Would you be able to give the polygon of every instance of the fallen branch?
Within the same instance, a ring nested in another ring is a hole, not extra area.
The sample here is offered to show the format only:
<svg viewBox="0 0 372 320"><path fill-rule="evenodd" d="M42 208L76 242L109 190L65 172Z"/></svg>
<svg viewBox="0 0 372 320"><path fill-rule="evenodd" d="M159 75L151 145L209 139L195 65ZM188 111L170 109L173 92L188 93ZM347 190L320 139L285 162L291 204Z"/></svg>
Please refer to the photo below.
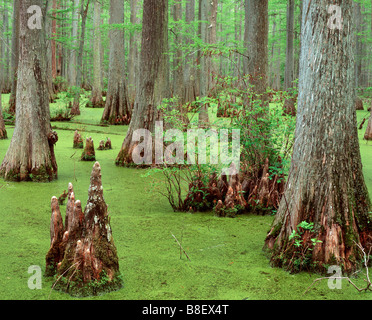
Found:
<svg viewBox="0 0 372 320"><path fill-rule="evenodd" d="M318 282L324 280L348 280L349 283L359 292L365 291L365 292L369 290L372 291L372 284L369 277L369 273L368 264L370 255L372 248L372 246L369 250L368 256L366 253L363 247L359 244L354 241L354 242L361 251L363 253L364 259L364 263L366 270L366 278L365 282L367 282L367 286L364 288L360 288L353 283L349 277L336 277L330 276L332 277L327 277L319 278L313 281L313 282L307 289L304 293L304 295L308 292L313 285Z"/></svg>
<svg viewBox="0 0 372 320"><path fill-rule="evenodd" d="M188 255L186 251L184 249L181 244L176 237L172 234L173 237L176 241L184 253L188 259L190 262L191 260Z"/></svg>

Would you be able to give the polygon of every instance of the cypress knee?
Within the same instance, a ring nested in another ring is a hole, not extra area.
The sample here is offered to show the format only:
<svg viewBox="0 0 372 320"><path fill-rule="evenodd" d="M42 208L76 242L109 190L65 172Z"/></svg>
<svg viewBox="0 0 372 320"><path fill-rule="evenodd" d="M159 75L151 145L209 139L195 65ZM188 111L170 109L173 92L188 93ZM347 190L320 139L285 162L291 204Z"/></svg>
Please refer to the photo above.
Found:
<svg viewBox="0 0 372 320"><path fill-rule="evenodd" d="M92 170L87 204L83 212L80 200L73 203L74 199L71 183L69 187L69 194L68 218L66 213L66 227L64 228L58 205L58 200L54 197L52 201L51 240L51 247L46 258L48 276L57 275L55 288L75 296L93 296L117 290L122 287L122 283L116 246L115 246L107 208L103 195L103 190L101 178L101 167L97 161ZM60 249L64 250L62 255Z"/></svg>

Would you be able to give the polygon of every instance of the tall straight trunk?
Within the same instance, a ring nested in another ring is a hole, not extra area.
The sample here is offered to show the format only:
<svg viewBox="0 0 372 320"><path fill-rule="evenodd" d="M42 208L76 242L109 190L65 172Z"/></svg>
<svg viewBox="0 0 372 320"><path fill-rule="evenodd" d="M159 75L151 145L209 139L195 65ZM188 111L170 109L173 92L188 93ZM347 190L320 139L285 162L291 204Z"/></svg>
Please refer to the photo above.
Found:
<svg viewBox="0 0 372 320"><path fill-rule="evenodd" d="M287 26L286 30L287 34L286 53L286 64L285 69L284 86L284 90L287 91L293 87L294 75L294 18L295 0L288 0L287 5Z"/></svg>
<svg viewBox="0 0 372 320"><path fill-rule="evenodd" d="M248 49L248 55L250 58L247 68L248 73L250 76L250 83L253 87L257 99L266 102L267 98L266 92L267 86L268 64L268 0L248 0L248 9L245 14L249 14L248 22L246 25L246 38Z"/></svg>
<svg viewBox="0 0 372 320"><path fill-rule="evenodd" d="M133 163L132 152L140 142L132 140L134 131L138 129L146 129L153 133L155 132L155 121L162 121L162 113L158 108L161 104L164 98L169 98L169 65L167 53L168 49L168 0L144 0L143 11L142 48L141 47L140 69L138 87L132 118L126 137L116 161L116 165L123 166ZM148 150L155 150L150 144L143 147ZM146 142L150 143L149 138Z"/></svg>
<svg viewBox="0 0 372 320"><path fill-rule="evenodd" d="M74 0L73 4L72 21L72 48L70 51L70 57L68 66L69 68L69 82L70 86L76 86L77 68L77 62L78 40L78 32L79 18L80 0Z"/></svg>
<svg viewBox="0 0 372 320"><path fill-rule="evenodd" d="M128 89L129 97L132 103L135 97L136 93L136 83L138 76L138 66L139 52L138 48L139 42L139 31L132 31L130 35L130 41L129 39L130 45L128 63ZM131 12L130 21L133 26L140 24L141 20L138 16L139 6L139 0L130 0L130 8Z"/></svg>
<svg viewBox="0 0 372 320"><path fill-rule="evenodd" d="M299 23L300 27L299 29L299 33L295 33L295 39L298 39L299 44L295 49L295 69L294 80L295 80L299 78L299 65L300 61L301 43L301 28L302 10L303 10L302 5L302 0L299 0L298 6L299 8L299 13L297 19Z"/></svg>
<svg viewBox="0 0 372 320"><path fill-rule="evenodd" d="M12 83L11 92L9 100L9 112L13 114L16 112L17 80L18 63L19 57L19 26L20 8L20 4L21 0L14 0L13 5L13 9L12 42L11 66L11 71Z"/></svg>
<svg viewBox="0 0 372 320"><path fill-rule="evenodd" d="M43 6L43 0L20 0L19 58L18 71L17 94L16 122L14 131L10 145L0 168L0 173L6 180L21 181L29 180L38 181L49 181L57 178L57 165L54 153L54 145L58 139L57 134L52 131L50 122L48 90L46 86L45 41L43 33L45 29L32 29L28 28L28 21L30 17L26 10L32 5L38 5L41 9Z"/></svg>
<svg viewBox="0 0 372 320"><path fill-rule="evenodd" d="M205 45L208 43L208 24L210 13L210 4L209 0L200 0L199 3L200 25L200 34L202 43ZM208 71L208 59L206 53L202 52L200 59L200 77L199 79L200 97L201 100L208 98L208 82L209 78ZM199 112L199 127L202 128L207 127L209 123L208 107L209 105L206 101L202 101L201 106Z"/></svg>
<svg viewBox="0 0 372 320"><path fill-rule="evenodd" d="M51 38L52 36L51 43L51 63L52 73L52 77L54 80L57 76L57 63L56 57L57 59L56 42L57 32L56 15L55 11L57 8L57 0L53 0L53 6L52 8L54 12L53 14L52 23L52 31Z"/></svg>
<svg viewBox="0 0 372 320"><path fill-rule="evenodd" d="M370 105L371 109L371 112L367 127L364 137L365 140L367 140L371 141L372 139L372 100ZM372 35L372 12L371 14L371 37ZM372 0L371 2L371 9L372 7Z"/></svg>
<svg viewBox="0 0 372 320"><path fill-rule="evenodd" d="M84 8L85 0L81 0L80 14L82 23L81 24L81 33L79 41L79 47L77 59L76 81L76 85L77 89L75 93L74 98L73 105L71 110L71 114L76 115L81 115L80 108L80 95L82 83L83 56L84 52L85 35L86 29L86 22L88 11L90 0L88 0L86 5Z"/></svg>
<svg viewBox="0 0 372 320"><path fill-rule="evenodd" d="M183 101L186 103L195 101L197 96L196 89L196 79L195 64L196 57L195 53L188 51L185 58L184 75L184 81L185 87ZM185 8L185 19L187 31L188 35L185 40L185 45L191 47L194 43L193 38L195 34L193 23L195 20L195 0L187 0Z"/></svg>
<svg viewBox="0 0 372 320"><path fill-rule="evenodd" d="M354 106L355 77L354 70L354 42L352 18L352 8L353 4L351 0L335 1L342 14L333 20L328 13L331 9L327 0L304 0L304 8L308 8L302 19L302 38L297 125L291 166L285 192L272 227L266 239L266 246L271 252L271 261L273 265L287 268L293 271L305 270L314 270L325 271L326 265L338 265L347 273L356 270L363 259L357 245L362 245L368 253L371 243L372 230L371 215L371 204L363 175L357 128L356 112ZM313 228L298 229L299 223L303 222L314 223ZM292 237L296 234L301 244L297 249ZM313 245L311 238L320 241Z"/></svg>
<svg viewBox="0 0 372 320"><path fill-rule="evenodd" d="M276 18L277 14L274 14L273 17L272 36L273 40L272 39L271 52L271 56L269 70L269 83L272 89L277 90L277 88L275 88L275 81L276 77L274 65L275 61L275 55L276 35L276 29L277 25L276 22Z"/></svg>
<svg viewBox="0 0 372 320"><path fill-rule="evenodd" d="M45 42L46 40L46 66L47 84L49 95L49 100L52 104L54 102L55 98L53 82L52 59L52 23L51 12L53 8L53 2L49 0L46 3L44 19L46 37Z"/></svg>
<svg viewBox="0 0 372 320"><path fill-rule="evenodd" d="M3 116L2 111L2 103L1 99L3 98L1 96L2 94L0 90L0 140L7 139L7 133ZM1 86L0 84L0 89L2 89Z"/></svg>
<svg viewBox="0 0 372 320"><path fill-rule="evenodd" d="M10 44L8 32L9 30L9 12L7 6L4 6L2 17L3 24L2 34L3 32L3 38L1 42L1 46L0 57L1 58L0 63L1 63L3 68L3 72L0 75L0 82L2 82L2 92L7 93L9 93L11 89L11 85L9 69L10 57L10 52L9 48Z"/></svg>
<svg viewBox="0 0 372 320"><path fill-rule="evenodd" d="M91 96L89 103L90 106L96 108L104 107L104 103L102 95L101 66L101 36L100 31L101 13L101 9L102 5L99 1L95 0L94 5L94 17L93 21L94 27L93 53L93 86Z"/></svg>
<svg viewBox="0 0 372 320"><path fill-rule="evenodd" d="M211 22L210 23L207 29L208 30L208 34L207 38L210 45L216 44L217 42L217 20L218 4L218 0L213 0L211 1L210 2L210 15L207 19ZM217 69L217 68L214 55L210 55L207 60L208 66L208 91L209 91L214 87Z"/></svg>
<svg viewBox="0 0 372 320"><path fill-rule="evenodd" d="M248 75L249 73L249 68L251 61L251 59L246 57L252 57L250 55L250 49L251 47L249 43L249 33L252 28L252 20L250 17L251 13L253 16L252 0L245 0L245 4L244 8L245 12L244 19L244 45L246 49L246 56L243 60L243 71L244 75Z"/></svg>
<svg viewBox="0 0 372 320"><path fill-rule="evenodd" d="M182 17L182 1L176 0L172 7L173 15L173 19L175 23L174 32L175 51L174 56L174 67L173 90L173 95L179 99L179 103L183 105L183 92L184 88L183 75L183 53L181 48L183 40L182 37L182 29L181 25Z"/></svg>
<svg viewBox="0 0 372 320"><path fill-rule="evenodd" d="M2 97L3 83L4 83L3 79L0 78L0 140L7 139L7 132L6 130L2 112ZM4 67L2 63L0 61L0 74L4 73L3 72ZM2 52L2 48L4 45L1 41L0 43L0 52Z"/></svg>
<svg viewBox="0 0 372 320"><path fill-rule="evenodd" d="M105 107L102 118L102 121L106 121L112 124L121 124L128 125L130 122L130 106L125 77L124 78L125 70L125 54L124 29L110 29L110 58L109 69L108 88ZM110 25L124 24L124 0L110 0Z"/></svg>
<svg viewBox="0 0 372 320"><path fill-rule="evenodd" d="M362 54L363 48L362 37L360 34L362 30L362 19L361 4L357 2L354 2L353 13L354 11L354 16L353 23L355 23L356 41L356 49L355 56L356 54L355 69L355 74L356 88L359 88L361 86L362 70Z"/></svg>

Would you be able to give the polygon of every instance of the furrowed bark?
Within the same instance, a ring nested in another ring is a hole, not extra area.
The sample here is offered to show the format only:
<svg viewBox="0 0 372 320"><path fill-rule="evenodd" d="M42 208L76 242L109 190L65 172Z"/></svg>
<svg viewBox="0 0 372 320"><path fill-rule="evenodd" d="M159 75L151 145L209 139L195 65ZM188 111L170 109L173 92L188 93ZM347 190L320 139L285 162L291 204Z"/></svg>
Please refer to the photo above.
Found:
<svg viewBox="0 0 372 320"><path fill-rule="evenodd" d="M266 240L265 248L269 249L272 265L297 271L306 269L324 271L327 265L339 265L347 273L357 270L361 257L354 241L368 250L371 244L372 228L370 211L371 204L363 176L357 129L356 113L354 105L355 82L354 65L354 42L352 26L352 1L335 1L341 9L342 20L340 25L329 25L328 2L323 0L305 0L303 8L309 8L308 14L304 14L302 22L302 42L297 123L293 156L285 193L280 204L276 218ZM294 240L289 240L293 231L298 232L297 226L304 221L314 224L314 231L303 231L301 249L310 248L302 258L294 246ZM313 247L311 239L321 240Z"/></svg>

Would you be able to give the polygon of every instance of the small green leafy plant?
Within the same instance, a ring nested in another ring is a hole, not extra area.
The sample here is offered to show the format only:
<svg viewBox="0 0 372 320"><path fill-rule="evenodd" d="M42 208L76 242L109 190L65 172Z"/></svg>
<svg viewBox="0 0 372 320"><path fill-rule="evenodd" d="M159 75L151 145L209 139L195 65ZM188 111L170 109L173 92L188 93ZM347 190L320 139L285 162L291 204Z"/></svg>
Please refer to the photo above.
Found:
<svg viewBox="0 0 372 320"><path fill-rule="evenodd" d="M314 223L310 222L303 221L297 226L296 230L293 231L289 237L289 241L293 241L292 242L294 249L293 257L291 262L295 271L300 271L306 269L310 264L313 250L318 243L323 243L315 237L310 239L310 241L304 241L305 232L310 234L314 233Z"/></svg>

